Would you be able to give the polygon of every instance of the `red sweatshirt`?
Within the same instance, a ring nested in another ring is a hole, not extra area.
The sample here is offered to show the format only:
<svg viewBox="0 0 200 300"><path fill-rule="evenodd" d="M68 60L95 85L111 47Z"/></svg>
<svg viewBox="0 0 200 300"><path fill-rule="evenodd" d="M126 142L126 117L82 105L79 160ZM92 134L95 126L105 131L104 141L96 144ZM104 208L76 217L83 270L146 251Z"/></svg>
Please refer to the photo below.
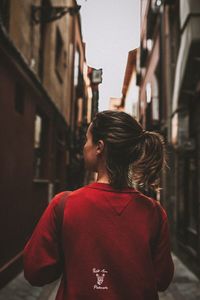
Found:
<svg viewBox="0 0 200 300"><path fill-rule="evenodd" d="M169 285L174 275L174 267L170 252L170 243L168 223L166 212L157 201L144 195L131 187L117 191L108 184L95 182L70 193L68 197L64 210L63 222L59 226L58 205L63 193L55 196L45 211L24 250L24 273L26 278L32 285L41 286L62 277L56 300L159 300L157 291L164 291Z"/></svg>

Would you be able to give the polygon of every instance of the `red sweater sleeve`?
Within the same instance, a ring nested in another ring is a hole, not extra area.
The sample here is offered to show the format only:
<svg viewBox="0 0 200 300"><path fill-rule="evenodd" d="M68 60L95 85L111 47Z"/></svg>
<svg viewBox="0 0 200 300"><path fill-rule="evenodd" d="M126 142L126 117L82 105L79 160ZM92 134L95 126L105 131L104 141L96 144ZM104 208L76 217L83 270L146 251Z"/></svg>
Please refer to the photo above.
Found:
<svg viewBox="0 0 200 300"><path fill-rule="evenodd" d="M169 233L169 227L168 222L167 215L165 211L160 204L158 204L157 209L157 211L159 219L159 228L155 239L152 253L153 257L153 262L155 273L156 280L157 284L157 290L159 291L163 291L167 289L169 285L173 278L174 272L174 265L171 254L170 238Z"/></svg>
<svg viewBox="0 0 200 300"><path fill-rule="evenodd" d="M62 273L62 256L60 243L59 236L58 219L56 213L56 207L63 194L64 193L58 193L52 200L44 212L37 225L30 239L26 245L23 252L24 274L25 278L33 285L37 286L41 286L49 283L59 278Z"/></svg>

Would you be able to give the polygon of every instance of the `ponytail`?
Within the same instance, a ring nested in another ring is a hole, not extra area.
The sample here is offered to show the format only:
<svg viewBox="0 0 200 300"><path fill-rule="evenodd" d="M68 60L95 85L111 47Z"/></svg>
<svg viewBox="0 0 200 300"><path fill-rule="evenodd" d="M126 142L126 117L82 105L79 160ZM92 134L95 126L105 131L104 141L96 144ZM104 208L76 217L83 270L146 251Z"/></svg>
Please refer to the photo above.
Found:
<svg viewBox="0 0 200 300"><path fill-rule="evenodd" d="M137 152L139 157L135 160L134 160L131 166L131 170L133 182L140 186L145 187L147 186L155 190L159 190L160 177L162 169L164 169L166 165L166 150L164 140L160 134L156 132L152 132L143 130L143 132L136 146L134 144L134 153Z"/></svg>
<svg viewBox="0 0 200 300"><path fill-rule="evenodd" d="M116 189L121 189L128 186L133 187L136 185L147 187L151 187L156 190L159 186L159 178L162 168L166 165L165 154L165 147L163 138L159 133L153 132L145 131L137 120L130 115L122 111L117 111L105 110L107 111L98 112L93 119L91 128L92 140L95 145L100 139L104 141L105 145L105 161L110 185Z"/></svg>

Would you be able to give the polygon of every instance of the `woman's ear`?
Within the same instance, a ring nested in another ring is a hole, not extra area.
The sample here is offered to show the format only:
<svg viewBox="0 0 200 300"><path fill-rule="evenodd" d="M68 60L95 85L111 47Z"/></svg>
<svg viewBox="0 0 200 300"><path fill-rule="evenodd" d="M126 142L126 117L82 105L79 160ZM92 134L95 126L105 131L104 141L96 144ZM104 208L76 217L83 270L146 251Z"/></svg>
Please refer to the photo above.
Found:
<svg viewBox="0 0 200 300"><path fill-rule="evenodd" d="M104 141L103 140L99 140L97 144L97 154L101 154L103 152L104 148Z"/></svg>

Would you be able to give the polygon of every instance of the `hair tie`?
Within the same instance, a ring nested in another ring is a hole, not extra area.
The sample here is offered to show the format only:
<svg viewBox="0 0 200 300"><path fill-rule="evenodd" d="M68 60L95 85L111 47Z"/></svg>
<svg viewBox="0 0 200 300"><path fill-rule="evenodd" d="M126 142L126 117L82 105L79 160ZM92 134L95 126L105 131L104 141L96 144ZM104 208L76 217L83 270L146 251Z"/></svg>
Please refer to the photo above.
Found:
<svg viewBox="0 0 200 300"><path fill-rule="evenodd" d="M142 132L142 136L152 133L150 131L144 130Z"/></svg>
<svg viewBox="0 0 200 300"><path fill-rule="evenodd" d="M147 132L147 131L143 129L139 136L136 137L139 138L139 139L143 137L144 137L144 136Z"/></svg>

